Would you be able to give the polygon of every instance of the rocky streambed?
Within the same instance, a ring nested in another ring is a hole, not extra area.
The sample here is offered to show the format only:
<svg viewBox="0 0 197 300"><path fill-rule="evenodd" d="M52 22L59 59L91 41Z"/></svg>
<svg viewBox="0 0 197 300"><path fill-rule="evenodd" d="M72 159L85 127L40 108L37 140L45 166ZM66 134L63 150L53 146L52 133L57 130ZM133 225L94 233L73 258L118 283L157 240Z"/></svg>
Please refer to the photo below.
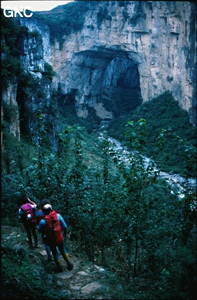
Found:
<svg viewBox="0 0 197 300"><path fill-rule="evenodd" d="M185 178L181 176L178 174L172 174L162 171L157 168L156 163L151 160L150 158L143 156L142 156L144 164L145 169L146 169L150 166L154 165L152 171L155 172L157 171L159 176L167 181L170 186L176 186L178 191L178 195L181 199L185 197L186 190L191 192L195 190L197 182L196 183L196 178ZM107 138L111 144L111 150L114 156L118 156L118 158L121 162L125 162L125 164L129 163L131 153L126 147L121 144L121 142L111 137ZM102 138L102 133L101 136Z"/></svg>

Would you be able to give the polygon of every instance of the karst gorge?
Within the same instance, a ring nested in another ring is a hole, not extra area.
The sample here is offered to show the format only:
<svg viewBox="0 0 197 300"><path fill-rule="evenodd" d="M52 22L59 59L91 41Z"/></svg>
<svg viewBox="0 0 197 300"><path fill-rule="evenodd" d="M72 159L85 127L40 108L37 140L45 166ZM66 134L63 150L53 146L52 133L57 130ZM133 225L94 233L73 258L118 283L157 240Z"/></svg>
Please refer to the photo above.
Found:
<svg viewBox="0 0 197 300"><path fill-rule="evenodd" d="M196 227L196 200L195 196L196 176L196 3L192 1L82 1L60 5L48 11L29 11L10 17L8 11L1 9L1 91L2 95L1 110L2 129L1 138L2 160L2 221L3 299L82 299L117 299L168 299L193 300L196 293L195 241ZM32 255L27 248L17 220L18 198L24 192L38 204L45 198L50 200L54 208L65 217L69 227L67 242L75 266L70 275L65 272L59 276L53 272L53 264L46 266L41 241L38 249ZM35 269L38 262L40 269ZM26 285L26 292L21 288Z"/></svg>
<svg viewBox="0 0 197 300"><path fill-rule="evenodd" d="M42 91L43 96L29 95L28 105L24 99L21 91L24 87L24 83L19 80L17 76L11 78L3 92L3 101L7 103L11 102L18 111L18 106L32 106L30 110L34 111L36 103L42 107L42 102L49 105L52 101L52 94L54 90L58 93L61 104L72 103L77 115L84 118L95 118L111 120L118 114L110 103L117 94L124 99L126 93L130 101L128 108L132 109L145 102L160 95L169 90L181 107L189 113L191 123L195 124L196 77L195 34L195 6L193 2L165 1L88 1L84 1L76 3L71 3L66 6L60 6L48 12L37 12L30 18L19 18L18 22L24 28L28 28L28 32L20 33L19 52L18 57L22 67L35 80ZM55 75L51 78L51 82L43 82L47 67L51 67ZM13 125L13 134L18 135L20 131L17 115ZM109 102L107 106L105 99Z"/></svg>

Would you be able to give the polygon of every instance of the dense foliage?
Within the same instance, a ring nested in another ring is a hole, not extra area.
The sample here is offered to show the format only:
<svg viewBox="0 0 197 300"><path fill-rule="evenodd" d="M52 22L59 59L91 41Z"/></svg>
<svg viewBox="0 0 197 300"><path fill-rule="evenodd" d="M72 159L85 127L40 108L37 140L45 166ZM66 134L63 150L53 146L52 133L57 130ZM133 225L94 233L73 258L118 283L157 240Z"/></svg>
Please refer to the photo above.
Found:
<svg viewBox="0 0 197 300"><path fill-rule="evenodd" d="M23 27L18 26L16 22L15 21L11 22L8 18L4 17L2 10L1 11L1 27L2 25L1 34L1 52L2 56L1 61L1 82L2 88L7 87L8 82L14 78L16 76L20 74L21 70L21 66L20 61L18 56L21 49L19 46L19 42L21 34L23 34Z"/></svg>
<svg viewBox="0 0 197 300"><path fill-rule="evenodd" d="M148 157L152 157L164 171L170 171L184 175L186 173L190 176L196 177L196 166L195 162L196 158L196 134L195 129L189 121L188 113L180 108L177 102L168 91L160 96L147 102L133 110L128 114L120 117L111 122L108 128L109 135L110 135L124 142L126 140L125 133L126 128L125 125L130 120L136 121L142 118L147 119L147 148L145 149L145 153ZM157 137L160 131L162 131L165 142L162 146L158 147L158 142ZM190 160L188 161L189 156Z"/></svg>
<svg viewBox="0 0 197 300"><path fill-rule="evenodd" d="M44 198L48 198L52 203L54 208L64 216L70 228L71 237L88 256L90 260L102 265L107 268L118 277L124 288L128 293L128 284L132 287L129 293L138 299L139 295L145 298L176 299L191 299L194 292L195 268L195 217L193 208L194 194L187 190L184 198L179 198L176 186L170 186L163 180L159 178L157 171L154 171L154 164L150 163L148 168L144 167L142 157L139 152L147 148L146 137L146 121L142 119L137 122L129 122L127 128L127 135L129 143L135 147L135 154L131 153L126 164L121 158L123 154L115 152L110 143L106 132L99 136L86 133L84 128L77 126L67 126L60 135L60 146L58 152L52 154L41 142L37 148L23 142L18 144L11 141L3 152L2 201L3 218L9 218L12 225L17 225L17 197L25 191L37 204ZM139 283L143 281L143 288ZM126 278L127 284L123 284ZM32 152L28 147L32 147Z"/></svg>
<svg viewBox="0 0 197 300"><path fill-rule="evenodd" d="M1 283L1 295L2 299L29 299L30 295L34 295L31 297L34 299L38 298L41 299L49 299L49 295L53 295L54 300L55 296L52 286L48 291L48 287L51 283L48 279L47 274L42 270L42 266L37 266L37 273L31 266L37 263L36 259L32 258L30 253L28 253L23 249L18 249L18 251L13 247L11 245L3 244L2 247L1 255L3 267L2 270L1 275L3 279ZM41 275L42 277L43 280L41 280Z"/></svg>

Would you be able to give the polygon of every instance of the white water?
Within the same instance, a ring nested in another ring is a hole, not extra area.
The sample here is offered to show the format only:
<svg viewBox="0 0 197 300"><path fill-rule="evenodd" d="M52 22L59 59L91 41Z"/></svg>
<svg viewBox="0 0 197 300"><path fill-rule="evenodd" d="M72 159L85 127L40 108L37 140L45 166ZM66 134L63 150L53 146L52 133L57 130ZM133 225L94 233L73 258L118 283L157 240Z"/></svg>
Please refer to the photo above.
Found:
<svg viewBox="0 0 197 300"><path fill-rule="evenodd" d="M160 171L157 168L155 162L154 164L155 166L153 170L159 172L159 176L165 179L167 183L171 186L176 186L178 189L178 194L179 198L184 198L186 190L185 189L186 183L187 185L187 189L190 188L188 189L194 190L196 187L196 179L194 178L190 178L186 180L186 179L178 174L170 174L166 172ZM109 137L108 139L111 144L111 149L113 153L117 153L119 155L119 159L127 164L129 161L129 157L130 153L126 147L123 147L119 141L113 138ZM151 159L147 157L143 156L145 170L152 163ZM101 133L101 137L102 139L102 135ZM196 205L197 203L193 203ZM173 193L173 191L170 192Z"/></svg>

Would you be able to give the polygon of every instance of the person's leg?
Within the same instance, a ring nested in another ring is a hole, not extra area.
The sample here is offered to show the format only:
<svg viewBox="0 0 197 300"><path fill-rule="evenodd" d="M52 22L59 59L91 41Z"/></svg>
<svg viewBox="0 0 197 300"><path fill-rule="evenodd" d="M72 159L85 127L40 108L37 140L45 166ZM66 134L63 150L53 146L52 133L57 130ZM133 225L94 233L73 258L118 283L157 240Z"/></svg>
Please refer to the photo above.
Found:
<svg viewBox="0 0 197 300"><path fill-rule="evenodd" d="M57 250L57 246L55 245L51 245L51 244L49 245L53 256L55 262L57 266L57 270L58 272L62 272L63 271L60 260L59 259L59 255Z"/></svg>
<svg viewBox="0 0 197 300"><path fill-rule="evenodd" d="M24 227L27 234L28 239L30 247L31 248L33 248L32 239L30 225L28 223L24 223Z"/></svg>
<svg viewBox="0 0 197 300"><path fill-rule="evenodd" d="M48 261L51 261L52 259L51 249L50 249L49 245L45 244L44 244L46 252L48 257Z"/></svg>
<svg viewBox="0 0 197 300"><path fill-rule="evenodd" d="M63 241L61 244L58 244L58 248L65 261L66 261L68 270L72 270L74 265L73 264L70 260L69 256L64 246L64 245Z"/></svg>
<svg viewBox="0 0 197 300"><path fill-rule="evenodd" d="M34 247L36 248L38 244L38 240L36 231L36 227L35 223L31 223L31 230L34 240L35 244Z"/></svg>

